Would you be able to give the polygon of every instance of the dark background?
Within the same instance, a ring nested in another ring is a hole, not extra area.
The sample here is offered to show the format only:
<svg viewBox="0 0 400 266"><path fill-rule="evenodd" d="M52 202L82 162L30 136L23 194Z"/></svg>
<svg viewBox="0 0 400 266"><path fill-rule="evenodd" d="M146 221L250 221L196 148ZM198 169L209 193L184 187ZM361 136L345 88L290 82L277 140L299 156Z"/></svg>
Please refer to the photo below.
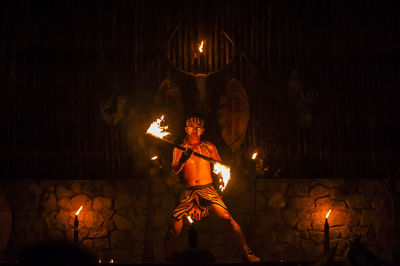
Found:
<svg viewBox="0 0 400 266"><path fill-rule="evenodd" d="M240 150L233 152L224 144L216 120L216 99L209 101L211 111L205 115L208 128L206 137L215 143L224 159L236 165L238 169L247 168L249 154L256 148L263 151L264 166L268 168L263 177L315 178L391 178L399 171L399 108L398 103L399 76L399 16L393 1L222 1L2 1L0 9L0 84L1 88L0 119L1 126L0 167L1 179L24 178L57 179L66 178L108 179L145 177L150 155L159 153L166 172L170 161L170 148L157 144L142 135L153 118L153 102L158 86L167 76L181 88L186 104L182 119L191 114L190 93L194 86L194 81L175 70L171 65L185 67L185 58L192 55L183 52L200 33L213 37L211 43L217 52L208 66L210 71L221 69L228 61L232 64L219 74L211 77L207 84L216 96L230 78L238 78L247 90L250 106L250 118L246 138ZM309 105L312 109L312 124L305 127L298 124L298 113L288 84L291 74L297 69L303 90L315 99ZM120 120L110 126L102 118L100 104L110 102L120 95L126 100ZM235 48L223 37L222 32L228 33L234 43Z"/></svg>

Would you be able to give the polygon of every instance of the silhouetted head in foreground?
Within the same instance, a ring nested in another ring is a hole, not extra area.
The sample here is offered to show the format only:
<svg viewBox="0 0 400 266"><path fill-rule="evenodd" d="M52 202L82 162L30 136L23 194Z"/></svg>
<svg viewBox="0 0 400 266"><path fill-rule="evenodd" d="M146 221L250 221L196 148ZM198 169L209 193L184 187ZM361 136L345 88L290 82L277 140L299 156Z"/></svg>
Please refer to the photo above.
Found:
<svg viewBox="0 0 400 266"><path fill-rule="evenodd" d="M348 261L352 264L350 265L359 266L377 266L382 265L379 258L377 257L361 243L361 238L359 237L352 242L349 250L347 256Z"/></svg>
<svg viewBox="0 0 400 266"><path fill-rule="evenodd" d="M23 250L20 254L19 259L20 265L96 265L97 262L95 257L93 256L87 251L72 243L66 242L48 242L44 243L39 243L28 247Z"/></svg>

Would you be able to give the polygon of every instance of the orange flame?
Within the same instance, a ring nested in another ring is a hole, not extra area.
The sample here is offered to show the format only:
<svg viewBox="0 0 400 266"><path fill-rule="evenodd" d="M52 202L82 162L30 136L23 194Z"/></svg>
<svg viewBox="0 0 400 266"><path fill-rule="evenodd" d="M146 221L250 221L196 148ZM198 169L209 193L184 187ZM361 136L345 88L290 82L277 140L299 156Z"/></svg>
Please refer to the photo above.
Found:
<svg viewBox="0 0 400 266"><path fill-rule="evenodd" d="M114 262L114 261L111 257L110 262L112 265Z"/></svg>
<svg viewBox="0 0 400 266"><path fill-rule="evenodd" d="M221 192L224 190L229 181L230 177L230 169L229 167L224 165L217 162L217 163L214 164L214 168L213 172L218 175L219 174L221 174L222 183L219 188L220 188Z"/></svg>
<svg viewBox="0 0 400 266"><path fill-rule="evenodd" d="M327 214L326 217L327 220L331 212L331 209L330 209Z"/></svg>
<svg viewBox="0 0 400 266"><path fill-rule="evenodd" d="M257 158L258 152L254 152L252 155L252 160L255 160Z"/></svg>
<svg viewBox="0 0 400 266"><path fill-rule="evenodd" d="M193 221L191 217L189 216L187 216L187 218L191 225L192 222L193 224Z"/></svg>
<svg viewBox="0 0 400 266"><path fill-rule="evenodd" d="M155 160L158 159L158 158L157 154L155 157L154 155L151 159L151 160Z"/></svg>
<svg viewBox="0 0 400 266"><path fill-rule="evenodd" d="M83 206L82 204L76 213L76 216L79 215L79 214L83 207Z"/></svg>
<svg viewBox="0 0 400 266"><path fill-rule="evenodd" d="M203 51L204 41L201 41L201 44L199 46L199 52L202 53Z"/></svg>
<svg viewBox="0 0 400 266"><path fill-rule="evenodd" d="M151 124L146 133L154 136L161 139L166 136L170 134L170 133L165 130L168 129L168 126L162 126L160 125L163 120L164 122L164 115L162 115L161 118L158 119Z"/></svg>

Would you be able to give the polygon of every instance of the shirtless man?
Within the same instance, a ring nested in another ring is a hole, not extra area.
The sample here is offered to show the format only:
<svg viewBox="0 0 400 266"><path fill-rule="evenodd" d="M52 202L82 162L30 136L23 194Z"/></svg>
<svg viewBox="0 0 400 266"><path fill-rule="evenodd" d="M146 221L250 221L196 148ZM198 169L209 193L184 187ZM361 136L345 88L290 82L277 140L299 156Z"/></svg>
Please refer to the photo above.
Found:
<svg viewBox="0 0 400 266"><path fill-rule="evenodd" d="M192 117L187 120L185 130L187 136L181 146L186 148L185 152L175 148L173 152L172 169L176 175L183 170L183 176L188 186L185 191L181 194L179 201L172 213L172 217L165 240L166 259L170 259L175 251L175 241L181 231L183 224L183 219L189 216L194 220L198 221L202 218L208 216L212 211L220 219L230 232L243 251L244 259L249 262L257 262L261 261L250 249L247 244L240 227L230 215L224 203L212 184L213 180L211 173L211 166L209 162L196 156L192 156L193 152L200 153L217 161L221 161L216 147L210 142L200 140L201 135L204 133L204 121L196 117Z"/></svg>

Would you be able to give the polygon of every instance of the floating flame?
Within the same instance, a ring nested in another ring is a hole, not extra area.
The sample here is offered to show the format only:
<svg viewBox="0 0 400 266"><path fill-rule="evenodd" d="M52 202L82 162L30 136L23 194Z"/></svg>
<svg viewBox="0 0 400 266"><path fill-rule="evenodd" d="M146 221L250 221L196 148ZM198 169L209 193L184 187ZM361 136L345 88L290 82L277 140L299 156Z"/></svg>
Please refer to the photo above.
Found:
<svg viewBox="0 0 400 266"><path fill-rule="evenodd" d="M252 155L252 160L255 160L257 158L258 152L254 152Z"/></svg>
<svg viewBox="0 0 400 266"><path fill-rule="evenodd" d="M151 159L151 160L155 160L158 159L158 158L157 154L155 157L154 155Z"/></svg>
<svg viewBox="0 0 400 266"><path fill-rule="evenodd" d="M330 209L327 214L326 217L327 220L331 212L331 209Z"/></svg>
<svg viewBox="0 0 400 266"><path fill-rule="evenodd" d="M214 164L214 168L213 172L218 175L219 174L221 174L222 180L219 180L223 182L222 183L219 187L221 191L222 192L225 188L229 181L230 177L230 168L217 162L217 163Z"/></svg>
<svg viewBox="0 0 400 266"><path fill-rule="evenodd" d="M83 207L83 206L82 204L76 213L76 216L79 215L79 214Z"/></svg>
<svg viewBox="0 0 400 266"><path fill-rule="evenodd" d="M193 224L193 221L191 217L189 216L187 216L187 218L191 225L192 222Z"/></svg>
<svg viewBox="0 0 400 266"><path fill-rule="evenodd" d="M111 257L110 262L112 265L114 262L114 261Z"/></svg>
<svg viewBox="0 0 400 266"><path fill-rule="evenodd" d="M203 51L204 41L201 41L201 44L199 46L199 52L202 53Z"/></svg>
<svg viewBox="0 0 400 266"><path fill-rule="evenodd" d="M161 116L161 117L151 124L146 133L154 136L161 139L165 136L169 135L170 133L165 130L168 129L168 126L162 126L160 125L163 120L164 122L164 115Z"/></svg>

